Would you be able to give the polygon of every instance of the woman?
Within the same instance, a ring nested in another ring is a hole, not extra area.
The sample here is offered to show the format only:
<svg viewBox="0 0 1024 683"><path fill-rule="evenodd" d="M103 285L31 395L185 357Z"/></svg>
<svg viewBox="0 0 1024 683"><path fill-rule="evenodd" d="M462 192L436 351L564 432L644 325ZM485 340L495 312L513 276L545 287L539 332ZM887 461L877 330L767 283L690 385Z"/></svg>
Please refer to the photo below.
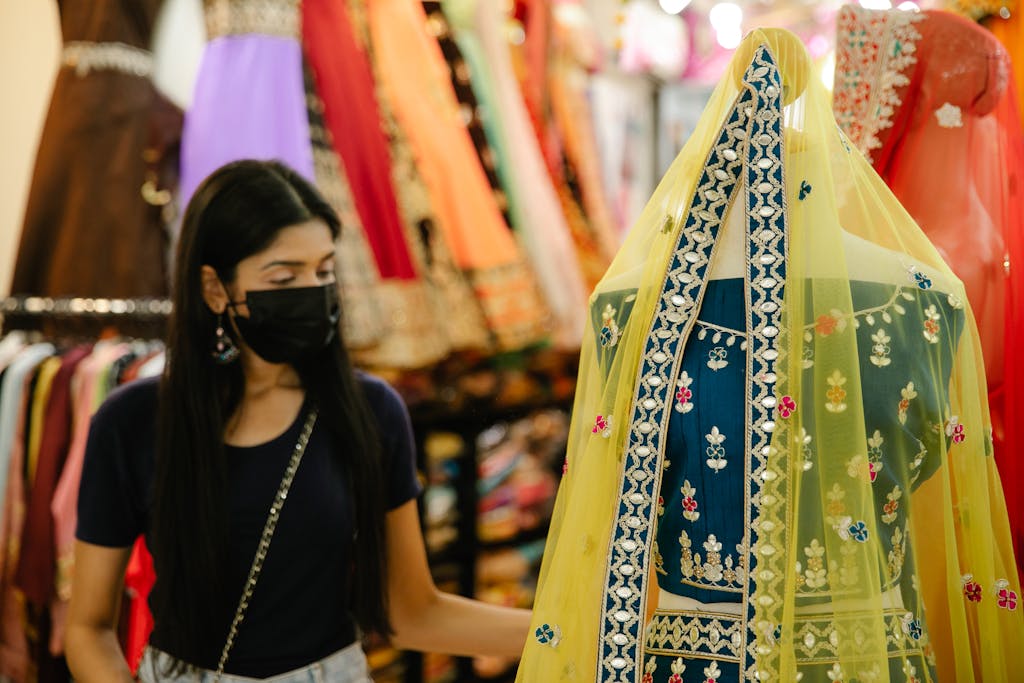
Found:
<svg viewBox="0 0 1024 683"><path fill-rule="evenodd" d="M528 623L527 613L488 606L437 592L427 566L414 499L418 492L409 419L399 397L384 382L352 372L340 335L333 246L339 227L335 214L305 179L277 162L240 161L221 168L200 185L186 213L178 255L167 370L160 383L137 382L114 393L93 419L80 494L74 584L67 633L67 657L79 682L132 680L118 646L115 628L125 566L133 540L144 533L154 557L157 579L151 601L156 626L138 675L145 681L194 680L194 668L226 671L200 679L226 681L291 674L275 681L307 681L317 672L331 681L367 681L366 662L356 640L364 630L390 635L397 647L476 655L516 655L521 648Z"/></svg>
<svg viewBox="0 0 1024 683"><path fill-rule="evenodd" d="M651 683L735 683L739 681L1006 682L1024 680L1024 623L1003 495L995 466L978 336L962 284L834 121L827 95L802 44L789 32L768 28L747 35L688 142L656 191L591 300L592 323L583 348L566 466L547 542L530 640L518 672L522 683L568 681Z"/></svg>

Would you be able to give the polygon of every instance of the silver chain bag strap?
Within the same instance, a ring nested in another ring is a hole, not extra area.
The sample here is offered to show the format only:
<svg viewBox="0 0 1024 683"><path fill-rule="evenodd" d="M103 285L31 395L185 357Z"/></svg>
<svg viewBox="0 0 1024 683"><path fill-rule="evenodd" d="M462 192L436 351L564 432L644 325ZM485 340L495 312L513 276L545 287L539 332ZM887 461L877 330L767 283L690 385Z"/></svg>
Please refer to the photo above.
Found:
<svg viewBox="0 0 1024 683"><path fill-rule="evenodd" d="M214 676L213 683L219 683L224 673L224 669L238 633L239 626L243 620L266 557L282 508L304 453L318 416L318 411L314 408L309 414L295 447L291 458L271 507L235 614Z"/></svg>

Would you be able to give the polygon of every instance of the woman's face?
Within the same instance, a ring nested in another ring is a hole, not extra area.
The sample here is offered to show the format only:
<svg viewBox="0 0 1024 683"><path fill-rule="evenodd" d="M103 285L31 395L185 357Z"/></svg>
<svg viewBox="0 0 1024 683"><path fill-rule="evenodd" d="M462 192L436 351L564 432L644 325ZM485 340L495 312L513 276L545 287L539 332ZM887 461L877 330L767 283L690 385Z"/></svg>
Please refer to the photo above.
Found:
<svg viewBox="0 0 1024 683"><path fill-rule="evenodd" d="M221 284L212 268L203 266L204 296L212 311L222 313L230 300L239 304L236 312L248 316L248 311L244 305L246 293L250 291L326 285L335 282L335 246L328 226L320 218L281 229L274 240L266 249L242 260L237 265L234 281Z"/></svg>

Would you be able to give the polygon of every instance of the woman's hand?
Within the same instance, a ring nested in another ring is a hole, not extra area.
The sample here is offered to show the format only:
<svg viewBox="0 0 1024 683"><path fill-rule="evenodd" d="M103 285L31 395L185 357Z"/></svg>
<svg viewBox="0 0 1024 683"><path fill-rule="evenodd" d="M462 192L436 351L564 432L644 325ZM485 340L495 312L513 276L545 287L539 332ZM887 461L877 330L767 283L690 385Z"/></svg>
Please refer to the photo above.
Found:
<svg viewBox="0 0 1024 683"><path fill-rule="evenodd" d="M116 627L120 606L125 571L132 548L109 548L77 541L74 550L75 563L72 586L72 594L67 622L65 641L66 658L73 677L79 683L126 683L133 680L117 638Z"/></svg>
<svg viewBox="0 0 1024 683"><path fill-rule="evenodd" d="M517 658L521 655L530 626L530 611L496 606L440 592L436 587L429 569L415 500L387 514L386 529L390 614L394 631L393 643L398 648L466 656L496 656Z"/></svg>

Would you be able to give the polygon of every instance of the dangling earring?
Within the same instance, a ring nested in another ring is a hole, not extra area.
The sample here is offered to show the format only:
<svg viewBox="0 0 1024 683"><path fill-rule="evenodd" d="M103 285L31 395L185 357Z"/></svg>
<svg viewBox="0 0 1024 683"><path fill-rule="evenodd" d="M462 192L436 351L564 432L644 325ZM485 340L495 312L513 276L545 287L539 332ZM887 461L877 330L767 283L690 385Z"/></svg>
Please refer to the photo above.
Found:
<svg viewBox="0 0 1024 683"><path fill-rule="evenodd" d="M223 325L223 312L218 315L217 327L215 333L215 346L214 350L211 354L217 363L222 365L226 365L230 364L236 360L240 353L238 348L231 337L226 332Z"/></svg>

